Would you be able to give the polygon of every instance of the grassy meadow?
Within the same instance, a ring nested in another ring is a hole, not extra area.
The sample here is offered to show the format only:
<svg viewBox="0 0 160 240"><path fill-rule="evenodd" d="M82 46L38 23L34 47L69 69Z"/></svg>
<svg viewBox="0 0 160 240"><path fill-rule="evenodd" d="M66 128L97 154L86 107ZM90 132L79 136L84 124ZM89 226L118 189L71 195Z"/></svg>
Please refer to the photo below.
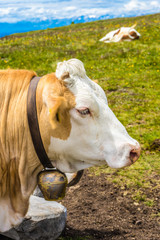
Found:
<svg viewBox="0 0 160 240"><path fill-rule="evenodd" d="M142 149L142 153L140 159L131 167L119 170L111 169L105 166L90 168L90 174L95 174L106 173L106 178L114 183L119 184L122 189L127 188L136 201L142 201L149 206L153 206L155 199L145 194L145 189L160 188L160 146L156 145L152 146L155 139L160 139L160 39L159 35L160 29L160 14L131 18L123 18L99 21L89 23L75 24L64 27L13 35L0 39L0 69L14 68L15 69L31 69L37 72L39 76L55 71L57 62L73 58L77 58L83 61L88 76L92 79L97 80L100 85L104 90L108 98L109 105L117 117L124 125L131 136L140 142ZM112 43L108 44L99 41L105 34L122 26L131 26L136 23L136 29L141 35L141 39L130 42Z"/></svg>

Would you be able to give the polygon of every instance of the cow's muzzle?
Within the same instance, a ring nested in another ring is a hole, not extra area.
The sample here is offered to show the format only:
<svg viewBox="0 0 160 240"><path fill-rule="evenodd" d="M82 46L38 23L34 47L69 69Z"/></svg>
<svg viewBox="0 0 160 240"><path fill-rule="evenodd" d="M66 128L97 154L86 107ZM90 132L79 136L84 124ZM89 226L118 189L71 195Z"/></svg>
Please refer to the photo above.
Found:
<svg viewBox="0 0 160 240"><path fill-rule="evenodd" d="M138 144L137 147L132 149L130 152L129 157L130 160L133 164L136 160L137 162L138 157L139 158L141 150L141 148Z"/></svg>

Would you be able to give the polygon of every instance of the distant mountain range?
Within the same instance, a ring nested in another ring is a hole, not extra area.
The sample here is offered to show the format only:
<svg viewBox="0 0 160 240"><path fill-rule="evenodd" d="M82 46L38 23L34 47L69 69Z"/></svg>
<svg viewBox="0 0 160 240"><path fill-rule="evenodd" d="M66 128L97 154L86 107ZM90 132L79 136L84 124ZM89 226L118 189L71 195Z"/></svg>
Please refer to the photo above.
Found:
<svg viewBox="0 0 160 240"><path fill-rule="evenodd" d="M5 37L3 36L9 35L15 33L19 33L38 30L43 30L48 28L52 28L69 25L74 22L75 23L89 22L91 21L98 20L102 19L113 18L113 16L102 16L99 18L98 19L81 16L76 19L68 19L70 18L62 19L48 20L36 22L22 21L15 23L0 23L0 37Z"/></svg>
<svg viewBox="0 0 160 240"><path fill-rule="evenodd" d="M125 14L127 15L119 16L109 15L101 16L97 18L94 18L83 16L73 19L74 18L58 19L50 20L30 22L31 21L22 21L15 23L0 23L0 38L11 34L38 30L43 30L48 28L52 28L69 25L74 22L75 23L91 22L92 21L105 19L109 19L117 17L132 17L136 15L131 15Z"/></svg>

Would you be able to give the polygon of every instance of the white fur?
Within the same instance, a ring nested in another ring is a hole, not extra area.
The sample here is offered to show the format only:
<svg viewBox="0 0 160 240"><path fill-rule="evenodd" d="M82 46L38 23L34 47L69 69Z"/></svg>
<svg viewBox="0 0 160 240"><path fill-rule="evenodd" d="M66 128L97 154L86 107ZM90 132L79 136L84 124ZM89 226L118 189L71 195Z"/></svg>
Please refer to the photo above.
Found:
<svg viewBox="0 0 160 240"><path fill-rule="evenodd" d="M19 213L15 213L13 210L9 199L1 199L0 202L0 232L4 232L7 231L14 226L18 225L19 224L22 222L23 218Z"/></svg>
<svg viewBox="0 0 160 240"><path fill-rule="evenodd" d="M49 147L49 156L52 160L54 165L62 171L67 172L73 172L95 165L100 165L106 162L110 167L119 168L127 166L131 164L131 160L129 158L130 151L133 149L139 149L140 147L138 142L130 137L124 127L115 116L109 107L107 101L105 94L101 87L87 77L84 67L81 61L73 59L59 64L56 71L56 76L60 79L64 72L68 72L70 76L66 81L70 90L75 95L76 103L76 107L70 110L71 122L72 127L70 135L68 139L64 141L56 138L51 137L51 143ZM91 115L81 115L77 110L86 108L90 109ZM70 81L75 83L70 85Z"/></svg>

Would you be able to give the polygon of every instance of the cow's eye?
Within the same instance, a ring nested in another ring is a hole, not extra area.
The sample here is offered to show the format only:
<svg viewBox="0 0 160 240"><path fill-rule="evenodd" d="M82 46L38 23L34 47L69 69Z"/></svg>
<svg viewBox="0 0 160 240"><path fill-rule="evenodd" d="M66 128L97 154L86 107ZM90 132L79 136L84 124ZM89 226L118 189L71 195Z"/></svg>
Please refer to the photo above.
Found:
<svg viewBox="0 0 160 240"><path fill-rule="evenodd" d="M82 115L86 115L90 114L90 110L87 108L83 108L85 109L77 109L78 112Z"/></svg>

